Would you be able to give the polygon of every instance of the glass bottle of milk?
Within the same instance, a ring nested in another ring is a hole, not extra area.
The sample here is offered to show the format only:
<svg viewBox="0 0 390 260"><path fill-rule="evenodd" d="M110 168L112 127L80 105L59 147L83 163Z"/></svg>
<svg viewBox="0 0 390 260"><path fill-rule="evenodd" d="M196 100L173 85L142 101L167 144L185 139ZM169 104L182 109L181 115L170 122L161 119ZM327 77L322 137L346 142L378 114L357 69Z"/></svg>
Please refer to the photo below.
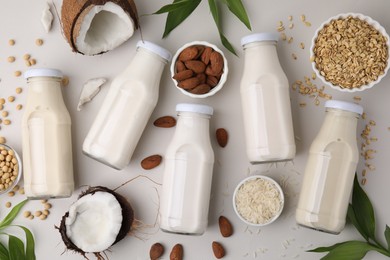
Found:
<svg viewBox="0 0 390 260"><path fill-rule="evenodd" d="M107 95L83 143L83 152L92 158L116 169L120 170L127 166L133 154L137 144L158 101L160 80L165 66L171 58L170 52L153 43L145 41L140 41L137 45L137 52L129 66L119 75L113 81Z"/></svg>
<svg viewBox="0 0 390 260"><path fill-rule="evenodd" d="M346 218L350 195L352 190L353 182L359 156L356 135L358 119L363 112L363 108L356 104L342 101L330 100L325 103L326 111L326 115L322 126L317 136L311 145L300 194L298 206L296 212L296 220L298 224L314 229L336 234L340 233L345 225Z"/></svg>
<svg viewBox="0 0 390 260"><path fill-rule="evenodd" d="M213 112L213 108L205 105L189 104L179 104L175 107L178 113L178 119L175 133L173 138L166 151L160 212L161 216L160 221L160 228L166 232L196 235L200 235L204 233L207 227L214 158L214 153L210 141L209 124L209 120Z"/></svg>
<svg viewBox="0 0 390 260"><path fill-rule="evenodd" d="M27 197L35 199L42 198L70 197L74 189L71 131L71 119L63 99L61 89L62 71L51 69L29 69L24 75L28 83L28 94L25 109L22 120L23 171L25 192Z"/></svg>
<svg viewBox="0 0 390 260"><path fill-rule="evenodd" d="M279 62L276 46L278 35L271 33L257 33L242 38L241 43L244 49L245 57L244 69L242 77L240 90L245 133L246 147L247 155L251 164L259 163L292 160L295 155L295 144L290 101L288 80Z"/></svg>

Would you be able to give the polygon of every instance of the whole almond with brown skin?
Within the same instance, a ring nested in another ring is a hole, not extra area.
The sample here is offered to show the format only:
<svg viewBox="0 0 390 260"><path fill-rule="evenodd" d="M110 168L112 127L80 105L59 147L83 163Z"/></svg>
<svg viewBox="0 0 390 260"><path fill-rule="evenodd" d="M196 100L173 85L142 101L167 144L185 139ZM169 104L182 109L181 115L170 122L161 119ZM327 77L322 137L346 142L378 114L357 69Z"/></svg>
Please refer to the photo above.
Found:
<svg viewBox="0 0 390 260"><path fill-rule="evenodd" d="M185 48L179 55L178 59L181 61L185 61L192 60L197 57L198 53L198 48L195 46L190 46L186 48Z"/></svg>
<svg viewBox="0 0 390 260"><path fill-rule="evenodd" d="M188 60L190 61L185 61L184 63L187 68L191 70L195 73L197 74L199 73L203 73L205 71L206 67L206 66L202 61L194 60Z"/></svg>
<svg viewBox="0 0 390 260"><path fill-rule="evenodd" d="M224 257L225 255L225 251L222 245L219 243L215 241L213 242L212 243L212 249L214 254L217 259L220 259Z"/></svg>
<svg viewBox="0 0 390 260"><path fill-rule="evenodd" d="M193 76L193 71L189 69L186 69L186 70L179 72L176 73L173 77L175 80L180 81L190 78Z"/></svg>
<svg viewBox="0 0 390 260"><path fill-rule="evenodd" d="M206 74L204 73L200 73L195 76L199 79L201 85L202 84L206 83Z"/></svg>
<svg viewBox="0 0 390 260"><path fill-rule="evenodd" d="M195 58L196 60L200 58L205 48L203 45L198 45L196 46L198 49L198 53L196 57Z"/></svg>
<svg viewBox="0 0 390 260"><path fill-rule="evenodd" d="M206 64L207 65L209 64L210 60L210 56L213 51L211 47L206 47L201 56L201 58L202 62Z"/></svg>
<svg viewBox="0 0 390 260"><path fill-rule="evenodd" d="M230 237L233 233L233 228L229 220L225 217L224 216L220 216L219 219L219 226L221 234L224 237Z"/></svg>
<svg viewBox="0 0 390 260"><path fill-rule="evenodd" d="M162 160L162 156L158 155L153 155L148 157L147 157L142 160L141 163L141 167L146 170L148 170L152 169L156 167L160 164Z"/></svg>
<svg viewBox="0 0 390 260"><path fill-rule="evenodd" d="M178 83L178 87L182 88L186 90L192 89L196 87L200 82L198 78L196 77L191 77L193 78L189 78L182 81Z"/></svg>
<svg viewBox="0 0 390 260"><path fill-rule="evenodd" d="M219 80L214 76L209 76L211 75L207 76L206 83L211 87L216 87L214 86L218 85Z"/></svg>
<svg viewBox="0 0 390 260"><path fill-rule="evenodd" d="M183 258L183 248L181 244L176 244L172 249L171 253L170 254L170 260L182 260Z"/></svg>
<svg viewBox="0 0 390 260"><path fill-rule="evenodd" d="M150 251L150 259L152 260L156 260L162 256L164 252L164 248L162 244L158 243L156 243L152 245Z"/></svg>
<svg viewBox="0 0 390 260"><path fill-rule="evenodd" d="M206 68L205 73L206 75L213 76L217 77L217 78L221 76L222 75L222 71L221 71L218 73L215 72L211 67L211 65L208 65Z"/></svg>
<svg viewBox="0 0 390 260"><path fill-rule="evenodd" d="M199 85L193 89L189 90L189 92L193 94L197 94L199 95L208 93L210 90L211 89L209 85L205 84L201 84Z"/></svg>
<svg viewBox="0 0 390 260"><path fill-rule="evenodd" d="M176 119L174 117L170 116L164 116L155 120L153 124L157 127L168 128L174 127L176 124Z"/></svg>
<svg viewBox="0 0 390 260"><path fill-rule="evenodd" d="M212 70L217 74L221 73L224 65L224 61L222 55L218 52L217 51L213 51L210 55L210 65Z"/></svg>
<svg viewBox="0 0 390 260"><path fill-rule="evenodd" d="M187 69L182 61L178 60L177 62L176 60L176 72L180 72L185 70Z"/></svg>
<svg viewBox="0 0 390 260"><path fill-rule="evenodd" d="M225 147L227 145L228 139L228 135L227 131L223 128L220 128L216 130L216 138L218 143L221 147Z"/></svg>

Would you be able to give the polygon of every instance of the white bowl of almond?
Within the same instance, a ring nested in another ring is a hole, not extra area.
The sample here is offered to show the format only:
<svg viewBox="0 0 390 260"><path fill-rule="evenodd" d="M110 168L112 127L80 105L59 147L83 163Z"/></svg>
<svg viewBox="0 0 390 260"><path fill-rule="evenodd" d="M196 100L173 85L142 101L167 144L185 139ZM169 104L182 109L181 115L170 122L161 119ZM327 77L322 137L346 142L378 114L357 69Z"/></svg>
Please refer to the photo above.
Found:
<svg viewBox="0 0 390 260"><path fill-rule="evenodd" d="M193 98L203 98L211 96L218 92L223 86L227 79L228 69L227 61L222 51L216 45L203 41L193 41L179 48L173 57L170 69L171 71L172 79L176 87L184 94Z"/></svg>
<svg viewBox="0 0 390 260"><path fill-rule="evenodd" d="M381 80L387 73L389 66L389 37L384 28L378 22L367 16L357 13L344 13L330 18L321 25L317 30L312 40L312 45L310 51L313 70L324 83L335 89L346 92L351 92L362 91L370 88L381 81Z"/></svg>
<svg viewBox="0 0 390 260"><path fill-rule="evenodd" d="M236 188L233 195L233 208L239 218L245 223L249 225L258 227L268 225L276 221L281 214L284 206L284 195L281 187L276 181L269 177L261 175L255 175L246 178L239 183Z"/></svg>

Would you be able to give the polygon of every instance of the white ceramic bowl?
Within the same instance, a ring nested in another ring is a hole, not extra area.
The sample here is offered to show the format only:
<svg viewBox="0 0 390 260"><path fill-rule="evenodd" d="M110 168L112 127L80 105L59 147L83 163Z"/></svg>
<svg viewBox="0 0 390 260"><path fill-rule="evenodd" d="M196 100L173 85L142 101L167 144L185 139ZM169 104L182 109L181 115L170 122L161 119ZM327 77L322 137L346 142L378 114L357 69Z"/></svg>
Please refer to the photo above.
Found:
<svg viewBox="0 0 390 260"><path fill-rule="evenodd" d="M282 189L278 183L276 181L269 177L261 175L255 175L246 178L240 182L237 186L234 191L233 198L233 206L234 210L237 215L242 221L248 225L259 227L268 225L276 221L281 214L283 210L284 204L284 195ZM268 222L264 223L254 223L250 222L242 216L241 215L238 211L236 204L236 196L239 191L240 187L246 182L255 179L262 179L271 183L274 185L279 193L280 197L281 204L280 209Z"/></svg>
<svg viewBox="0 0 390 260"><path fill-rule="evenodd" d="M339 14L330 18L319 26L319 27L316 31L312 40L310 51L310 57L314 56L313 48L314 50L315 41L317 37L319 32L328 24L333 20L344 19L350 16L365 21L372 26L382 34L387 39L386 44L389 52L390 49L389 36L386 31L378 22L374 20L370 17L362 14L356 13L342 13L344 14ZM348 88L343 88L337 85L335 85L325 79L320 73L316 67L316 61L310 62L312 63L312 67L316 74L318 78L319 78L327 85L328 85L334 89L344 92L353 92L362 91L371 88L375 85L381 81L381 79L385 77L389 68L390 59L390 55L388 55L387 65L384 71L384 74L380 75L376 81L373 81L366 85L364 85L350 89Z"/></svg>
<svg viewBox="0 0 390 260"><path fill-rule="evenodd" d="M0 146L5 148L7 150L11 150L14 152L14 156L16 159L19 167L18 168L18 174L16 178L13 182L13 184L6 189L0 191L0 195L7 193L13 189L17 184L20 180L22 176L22 163L21 159L18 154L13 148L9 146L4 144L0 144Z"/></svg>
<svg viewBox="0 0 390 260"><path fill-rule="evenodd" d="M176 71L176 62L180 54L185 48L196 45L202 45L210 47L215 51L219 52L222 56L224 61L224 65L223 72L217 85L211 89L208 93L202 94L193 94L179 87L178 86L178 82L174 79L172 78L172 79L177 89L181 91L184 94L193 98L205 98L213 95L223 88L223 86L226 81L228 73L228 64L225 56L223 52L216 46L215 45L205 41L194 41L186 44L179 48L173 57L170 69L172 77L175 75Z"/></svg>

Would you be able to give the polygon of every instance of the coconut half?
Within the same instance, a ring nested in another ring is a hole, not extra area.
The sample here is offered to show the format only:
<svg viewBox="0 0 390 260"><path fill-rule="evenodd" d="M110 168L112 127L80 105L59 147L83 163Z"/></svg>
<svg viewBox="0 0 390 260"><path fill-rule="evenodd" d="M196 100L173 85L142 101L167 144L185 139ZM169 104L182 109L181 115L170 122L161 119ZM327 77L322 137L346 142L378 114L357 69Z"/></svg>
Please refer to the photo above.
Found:
<svg viewBox="0 0 390 260"><path fill-rule="evenodd" d="M92 187L82 194L74 204L72 204L69 210L62 218L59 230L63 240L67 248L77 252L85 256L86 253L93 253L99 258L103 252L124 238L130 230L134 220L134 213L130 205L124 197L105 187L99 186Z"/></svg>
<svg viewBox="0 0 390 260"><path fill-rule="evenodd" d="M94 55L104 53L117 47L126 41L133 35L135 30L139 28L139 21L136 7L133 0L64 0L62 5L61 14L62 26L64 34L73 51L87 55Z"/></svg>

